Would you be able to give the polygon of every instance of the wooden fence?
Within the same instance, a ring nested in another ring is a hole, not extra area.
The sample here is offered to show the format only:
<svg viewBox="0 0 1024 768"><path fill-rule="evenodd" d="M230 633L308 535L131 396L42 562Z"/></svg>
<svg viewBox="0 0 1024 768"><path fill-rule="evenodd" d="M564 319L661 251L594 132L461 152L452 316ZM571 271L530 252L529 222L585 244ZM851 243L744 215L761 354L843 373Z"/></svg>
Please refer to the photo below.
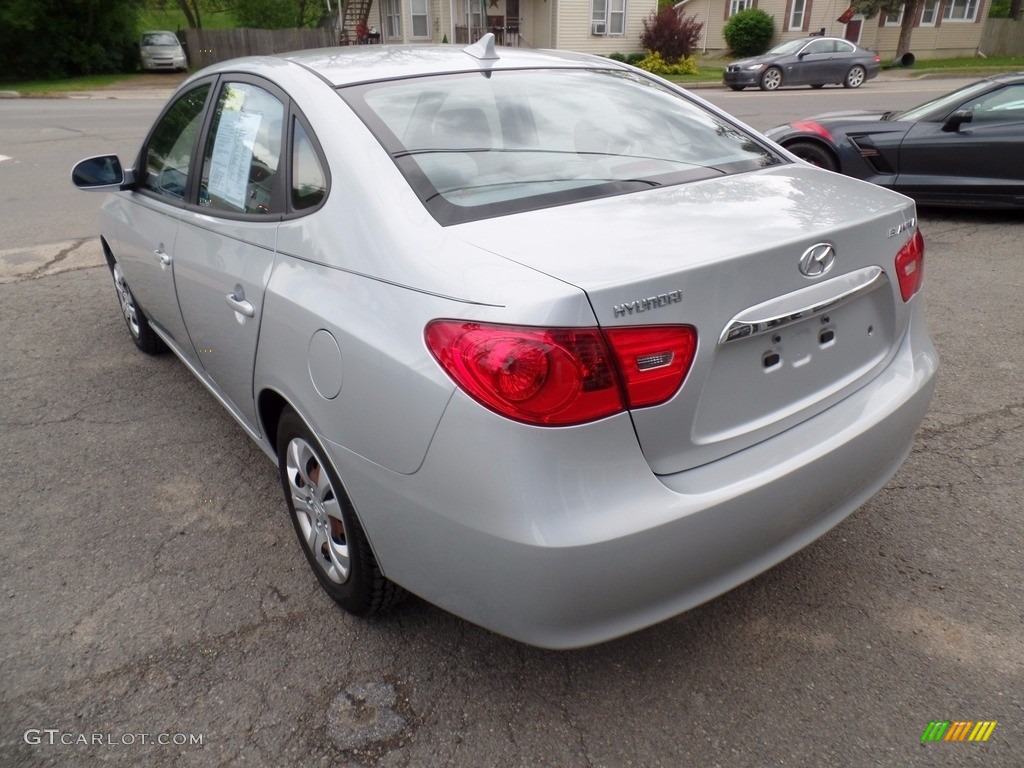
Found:
<svg viewBox="0 0 1024 768"><path fill-rule="evenodd" d="M339 41L335 30L321 28L271 29L227 29L219 30L187 29L185 33L189 66L193 71L217 62L248 55L266 55L306 49L336 46Z"/></svg>
<svg viewBox="0 0 1024 768"><path fill-rule="evenodd" d="M987 56L1019 56L1024 55L1024 21L1003 18L991 19L986 20L979 48L982 53Z"/></svg>

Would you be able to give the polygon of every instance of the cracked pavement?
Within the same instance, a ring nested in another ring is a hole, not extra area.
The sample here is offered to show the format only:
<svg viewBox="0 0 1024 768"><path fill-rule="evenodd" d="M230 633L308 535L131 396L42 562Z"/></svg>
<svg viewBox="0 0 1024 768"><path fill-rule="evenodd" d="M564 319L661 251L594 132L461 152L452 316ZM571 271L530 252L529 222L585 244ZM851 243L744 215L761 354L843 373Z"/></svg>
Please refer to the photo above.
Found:
<svg viewBox="0 0 1024 768"><path fill-rule="evenodd" d="M1024 751L1024 509L1024 350L1015 331L1024 325L1021 214L925 213L927 309L942 363L935 399L906 465L877 496L826 537L745 586L677 618L612 643L573 652L542 651L494 636L413 598L390 615L364 622L344 614L320 591L303 558L285 512L275 468L185 368L169 355L152 359L135 351L119 314L107 270L86 261L94 237L69 238L62 222L0 253L37 252L0 285L0 421L4 460L0 467L0 766L454 766L701 766L976 766L1018 768ZM920 735L931 720L998 720L986 744L920 744ZM159 734L201 736L202 744L153 744ZM82 195L81 205L95 210L102 197ZM59 743L98 734L104 743Z"/></svg>

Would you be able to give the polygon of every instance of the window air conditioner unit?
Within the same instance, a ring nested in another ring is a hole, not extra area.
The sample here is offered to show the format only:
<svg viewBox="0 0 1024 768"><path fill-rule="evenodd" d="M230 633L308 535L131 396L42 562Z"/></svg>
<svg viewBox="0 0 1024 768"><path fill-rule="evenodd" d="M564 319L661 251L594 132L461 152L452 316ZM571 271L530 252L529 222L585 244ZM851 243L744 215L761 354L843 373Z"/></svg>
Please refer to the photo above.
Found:
<svg viewBox="0 0 1024 768"><path fill-rule="evenodd" d="M602 36L606 34L606 23L602 21L592 21L591 34L594 35L602 35Z"/></svg>

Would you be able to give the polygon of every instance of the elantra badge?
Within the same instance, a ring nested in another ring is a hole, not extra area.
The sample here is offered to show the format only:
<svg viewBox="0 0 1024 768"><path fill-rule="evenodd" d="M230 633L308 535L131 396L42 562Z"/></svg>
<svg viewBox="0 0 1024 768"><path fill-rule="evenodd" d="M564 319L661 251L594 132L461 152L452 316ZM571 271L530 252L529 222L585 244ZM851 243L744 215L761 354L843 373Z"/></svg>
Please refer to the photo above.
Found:
<svg viewBox="0 0 1024 768"><path fill-rule="evenodd" d="M817 278L828 272L834 264L836 257L835 247L828 243L818 243L807 249L801 256L798 264L800 272L805 276L811 278Z"/></svg>

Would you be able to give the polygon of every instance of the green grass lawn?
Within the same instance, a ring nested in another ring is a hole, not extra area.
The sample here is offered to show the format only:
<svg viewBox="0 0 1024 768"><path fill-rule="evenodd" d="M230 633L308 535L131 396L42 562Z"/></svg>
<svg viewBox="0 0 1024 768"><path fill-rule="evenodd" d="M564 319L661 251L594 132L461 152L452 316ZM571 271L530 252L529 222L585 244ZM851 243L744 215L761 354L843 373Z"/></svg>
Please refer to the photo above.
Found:
<svg viewBox="0 0 1024 768"><path fill-rule="evenodd" d="M0 91L11 90L27 95L38 96L54 95L59 96L67 92L85 91L107 87L123 82L135 75L125 74L107 74L105 75L95 75L51 81L6 82L0 81Z"/></svg>
<svg viewBox="0 0 1024 768"><path fill-rule="evenodd" d="M140 16L140 31L149 30L167 30L172 31L183 30L187 28L187 20L179 8L168 7L163 10L150 8L144 9ZM200 22L203 28L213 30L234 28L236 25L233 12L226 10L217 12L201 12Z"/></svg>

